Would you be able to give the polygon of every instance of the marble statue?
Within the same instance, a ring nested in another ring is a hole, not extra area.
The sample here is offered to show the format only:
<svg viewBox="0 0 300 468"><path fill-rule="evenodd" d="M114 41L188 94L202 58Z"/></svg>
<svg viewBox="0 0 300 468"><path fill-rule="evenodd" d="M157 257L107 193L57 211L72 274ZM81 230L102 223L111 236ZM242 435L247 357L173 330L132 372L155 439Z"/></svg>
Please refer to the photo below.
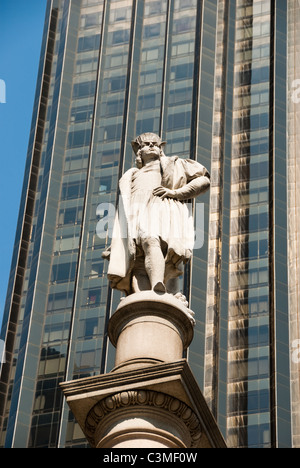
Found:
<svg viewBox="0 0 300 468"><path fill-rule="evenodd" d="M143 291L152 290L158 293L168 293L172 294L184 302L185 298L179 289L179 283L178 279L182 274L181 266L190 260L194 244L194 224L192 212L192 204L187 202L210 189L210 176L207 170L198 162L188 159L182 159L177 156L166 157L163 150L166 143L162 141L160 137L152 133L146 133L141 135L131 143L136 156L136 167L128 170L119 181L120 195L119 209L114 224L111 246L103 254L103 258L109 259L108 275L112 288L123 291L127 295Z"/></svg>

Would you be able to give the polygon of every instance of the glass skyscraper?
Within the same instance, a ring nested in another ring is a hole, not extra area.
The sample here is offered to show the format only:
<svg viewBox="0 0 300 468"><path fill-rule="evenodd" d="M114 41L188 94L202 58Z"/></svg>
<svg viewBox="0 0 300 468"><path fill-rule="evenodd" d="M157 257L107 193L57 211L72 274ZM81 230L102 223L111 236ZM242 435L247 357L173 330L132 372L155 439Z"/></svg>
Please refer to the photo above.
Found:
<svg viewBox="0 0 300 468"><path fill-rule="evenodd" d="M111 240L97 236L97 225L106 218L109 204L118 204L118 179L135 163L130 141L143 132L155 132L167 141L166 154L200 161L211 172L211 190L200 199L205 205L204 246L195 250L191 264L185 270L181 285L197 318L194 340L188 352L189 363L225 438L229 447L300 447L300 276L299 265L300 201L298 176L300 164L298 127L300 112L300 1L291 0L48 0L39 71L22 195L4 315L0 338L5 341L6 359L1 365L0 406L0 447L86 447L86 441L63 398L58 383L110 371L113 365L114 352L107 338L107 324L120 299L119 293L110 289L106 276L107 266L101 255Z"/></svg>

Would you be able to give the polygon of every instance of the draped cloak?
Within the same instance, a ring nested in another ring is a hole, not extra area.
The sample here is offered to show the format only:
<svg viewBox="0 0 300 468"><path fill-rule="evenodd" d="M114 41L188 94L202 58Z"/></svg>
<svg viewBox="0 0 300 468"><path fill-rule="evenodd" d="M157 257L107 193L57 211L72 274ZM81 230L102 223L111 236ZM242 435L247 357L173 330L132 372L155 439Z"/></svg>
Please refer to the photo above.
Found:
<svg viewBox="0 0 300 468"><path fill-rule="evenodd" d="M141 204L136 204L132 191L134 178L138 176L137 171L142 171L143 169L132 168L125 173L119 182L120 195L118 211L115 218L112 237L108 275L112 288L121 290L127 294L131 294L131 279L140 241L140 226L148 218L152 237L158 237L167 244L166 264L173 267L168 268L169 272L173 270L173 278L183 273L178 269L179 264L187 262L191 258L194 242L194 224L191 204L184 200L180 201L176 199L155 197L151 192L147 199L140 200ZM160 159L160 185L172 190L181 189L194 179L201 177L210 177L205 167L195 161L188 159L181 159L177 156L169 157L163 155ZM196 195L191 193L188 198L192 198Z"/></svg>

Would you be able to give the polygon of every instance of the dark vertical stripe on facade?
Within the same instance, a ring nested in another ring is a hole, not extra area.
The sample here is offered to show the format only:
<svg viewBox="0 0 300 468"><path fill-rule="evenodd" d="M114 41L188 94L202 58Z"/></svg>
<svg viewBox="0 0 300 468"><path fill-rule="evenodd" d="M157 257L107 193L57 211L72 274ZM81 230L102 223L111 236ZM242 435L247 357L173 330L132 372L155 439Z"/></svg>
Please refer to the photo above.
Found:
<svg viewBox="0 0 300 468"><path fill-rule="evenodd" d="M198 127L199 107L200 81L201 52L202 21L203 4L203 0L198 0L197 9L196 27L195 44L194 67L194 73L192 106L191 129L190 156L190 159L196 160L197 158Z"/></svg>
<svg viewBox="0 0 300 468"><path fill-rule="evenodd" d="M198 126L199 110L200 79L201 49L202 23L203 4L203 0L198 0L197 7L196 29L195 40L194 70L193 91L191 119L191 129L190 152L189 158L193 160L197 159ZM184 267L183 288L184 294L190 303L191 297L191 281L192 267L190 262ZM188 201L193 204L193 212L194 210L195 200Z"/></svg>
<svg viewBox="0 0 300 468"><path fill-rule="evenodd" d="M274 267L275 269L274 248L275 233L273 224L274 218L274 204L275 200L274 185L274 158L275 154L274 141L274 101L275 93L274 88L275 62L274 58L275 54L275 1L271 0L271 23L270 27L271 31L270 76L269 123L270 128L269 135L269 292L270 334L270 411L271 433L271 444L272 448L276 448L277 433L276 420L276 382L275 373L276 369L275 358L275 277Z"/></svg>
<svg viewBox="0 0 300 468"><path fill-rule="evenodd" d="M171 1L173 0L168 0L167 9L166 23L165 36L164 62L164 67L163 71L162 84L161 107L160 115L159 132L159 136L163 137L162 136L163 128L163 122L165 103L166 83L167 71L168 57L169 41L169 37L170 31L169 33L170 23L170 17Z"/></svg>

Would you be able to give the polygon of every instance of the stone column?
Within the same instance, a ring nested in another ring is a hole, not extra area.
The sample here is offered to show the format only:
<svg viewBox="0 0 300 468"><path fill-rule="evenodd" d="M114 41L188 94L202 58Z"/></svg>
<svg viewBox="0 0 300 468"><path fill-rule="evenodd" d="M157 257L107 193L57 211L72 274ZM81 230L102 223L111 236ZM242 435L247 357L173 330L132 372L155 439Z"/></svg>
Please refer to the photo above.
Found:
<svg viewBox="0 0 300 468"><path fill-rule="evenodd" d="M224 440L195 380L183 355L192 341L195 321L192 312L180 300L169 294L158 294L152 291L146 291L129 296L122 300L118 308L110 320L108 329L110 340L116 348L115 368L108 374L61 384L69 405L91 446L98 448L210 448L225 447Z"/></svg>

